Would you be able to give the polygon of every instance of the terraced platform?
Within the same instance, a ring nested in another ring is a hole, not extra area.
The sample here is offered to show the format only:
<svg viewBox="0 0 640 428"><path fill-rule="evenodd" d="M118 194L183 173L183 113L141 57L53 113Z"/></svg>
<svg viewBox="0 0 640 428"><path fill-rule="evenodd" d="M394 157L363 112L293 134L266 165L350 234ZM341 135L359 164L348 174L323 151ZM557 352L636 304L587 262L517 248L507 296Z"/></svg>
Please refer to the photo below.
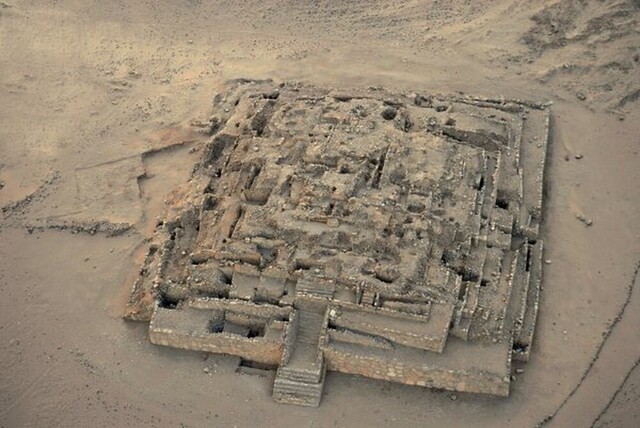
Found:
<svg viewBox="0 0 640 428"><path fill-rule="evenodd" d="M531 351L542 277L543 242L541 236L544 167L548 141L549 113L544 105L519 101L419 94L396 94L377 88L346 93L301 85L237 80L214 99L215 114L207 126L211 137L189 182L173 198L163 222L159 224L130 298L128 318L150 321L150 340L162 345L232 354L278 369L273 394L276 401L316 407L320 402L327 369L415 385L508 396L512 358L527 360Z"/></svg>

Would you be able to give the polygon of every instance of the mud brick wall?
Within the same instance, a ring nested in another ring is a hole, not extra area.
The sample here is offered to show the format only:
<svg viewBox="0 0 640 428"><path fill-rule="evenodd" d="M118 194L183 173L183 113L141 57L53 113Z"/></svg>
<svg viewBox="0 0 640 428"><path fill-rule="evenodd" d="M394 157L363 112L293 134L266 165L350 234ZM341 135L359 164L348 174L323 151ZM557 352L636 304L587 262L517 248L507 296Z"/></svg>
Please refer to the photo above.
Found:
<svg viewBox="0 0 640 428"><path fill-rule="evenodd" d="M420 364L380 358L373 355L358 355L343 351L329 346L324 348L324 358L328 370L360 375L373 378L413 385L477 393L486 393L501 396L508 396L509 390L509 379L502 379L496 376L480 372L469 373L429 367Z"/></svg>
<svg viewBox="0 0 640 428"><path fill-rule="evenodd" d="M259 338L246 338L239 336L225 333L205 334L198 333L190 334L180 333L170 329L162 329L150 328L150 341L155 344L180 348L192 350L226 354L238 356L244 359L266 364L275 365L279 365L282 358L284 346L281 342L272 341Z"/></svg>

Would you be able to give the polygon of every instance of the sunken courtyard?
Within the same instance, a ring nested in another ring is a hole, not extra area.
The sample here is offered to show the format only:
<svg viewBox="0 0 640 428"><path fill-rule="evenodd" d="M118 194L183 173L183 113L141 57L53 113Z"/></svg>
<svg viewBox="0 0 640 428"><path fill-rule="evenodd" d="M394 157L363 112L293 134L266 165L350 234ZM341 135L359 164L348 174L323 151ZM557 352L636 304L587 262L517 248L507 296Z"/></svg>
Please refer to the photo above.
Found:
<svg viewBox="0 0 640 428"><path fill-rule="evenodd" d="M276 369L273 397L276 402L310 406L319 406L327 372L335 371L405 384L456 391L509 396L512 360L528 360L532 347L542 280L543 254L543 184L549 129L548 106L520 100L478 98L469 96L389 92L381 88L346 91L270 81L235 80L214 98L213 115L203 128L209 136L189 181L166 200L166 211L150 241L147 254L131 293L126 317L148 322L151 343L178 348L232 355L256 367Z"/></svg>

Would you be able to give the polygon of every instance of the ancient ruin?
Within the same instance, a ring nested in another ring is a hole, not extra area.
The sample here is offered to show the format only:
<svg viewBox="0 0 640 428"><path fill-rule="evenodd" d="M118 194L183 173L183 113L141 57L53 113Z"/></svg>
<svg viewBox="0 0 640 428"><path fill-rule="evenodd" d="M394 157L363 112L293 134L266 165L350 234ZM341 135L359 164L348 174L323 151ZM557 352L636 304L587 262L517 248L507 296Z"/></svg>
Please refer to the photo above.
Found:
<svg viewBox="0 0 640 428"><path fill-rule="evenodd" d="M543 242L540 238L545 160L550 116L545 105L514 100L416 94L394 94L379 88L345 92L293 84L237 80L214 99L214 117L204 126L211 135L189 182L168 201L166 218L159 224L131 295L127 317L149 321L150 340L155 344L238 356L259 366L277 369L273 393L275 401L316 407L320 403L326 371L335 371L425 387L508 396L512 359L527 360L530 354L541 286Z"/></svg>

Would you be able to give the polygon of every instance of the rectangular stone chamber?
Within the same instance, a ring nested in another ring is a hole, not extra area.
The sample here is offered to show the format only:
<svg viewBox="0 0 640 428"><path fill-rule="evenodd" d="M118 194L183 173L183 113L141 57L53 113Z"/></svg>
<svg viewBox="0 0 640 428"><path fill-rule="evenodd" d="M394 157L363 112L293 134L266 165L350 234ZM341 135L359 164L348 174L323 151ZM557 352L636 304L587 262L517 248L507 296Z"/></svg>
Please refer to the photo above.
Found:
<svg viewBox="0 0 640 428"><path fill-rule="evenodd" d="M548 142L549 112L544 105L514 100L495 100L470 97L391 93L381 89L344 91L293 84L237 80L216 96L208 130L211 134L190 179L170 202L164 221L157 228L130 297L128 318L150 321L150 340L159 345L233 355L277 370L272 397L279 402L310 406L320 405L326 371L337 371L402 383L458 391L508 396L512 359L527 361L531 351L542 279L543 241L541 235L544 169Z"/></svg>

